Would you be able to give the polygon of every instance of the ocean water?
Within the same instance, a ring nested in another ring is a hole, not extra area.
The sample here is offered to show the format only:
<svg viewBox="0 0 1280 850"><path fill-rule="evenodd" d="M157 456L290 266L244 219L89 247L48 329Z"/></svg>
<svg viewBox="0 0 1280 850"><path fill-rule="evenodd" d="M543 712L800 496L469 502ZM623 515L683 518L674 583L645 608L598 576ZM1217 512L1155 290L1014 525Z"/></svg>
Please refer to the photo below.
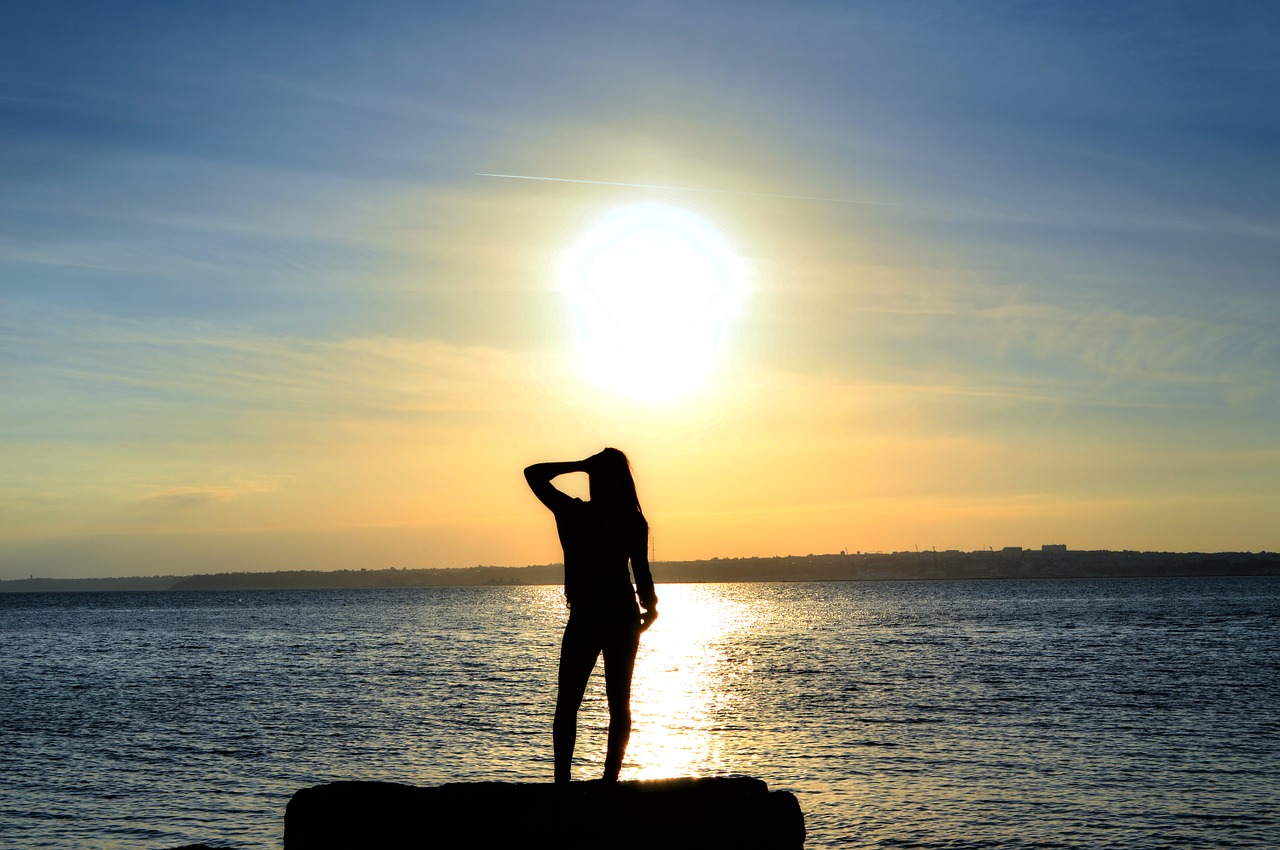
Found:
<svg viewBox="0 0 1280 850"><path fill-rule="evenodd" d="M810 847L897 848L1275 848L1280 840L1280 578L692 585L659 585L662 616L644 637L633 687L634 731L623 778L748 773L796 794L806 815ZM471 780L548 781L551 775L550 724L559 636L566 614L558 587L0 595L0 848L168 848L194 842L241 848L280 848L285 803L302 786L343 779L372 779L424 784ZM606 712L598 669L581 715L576 778L593 778L602 768Z"/></svg>

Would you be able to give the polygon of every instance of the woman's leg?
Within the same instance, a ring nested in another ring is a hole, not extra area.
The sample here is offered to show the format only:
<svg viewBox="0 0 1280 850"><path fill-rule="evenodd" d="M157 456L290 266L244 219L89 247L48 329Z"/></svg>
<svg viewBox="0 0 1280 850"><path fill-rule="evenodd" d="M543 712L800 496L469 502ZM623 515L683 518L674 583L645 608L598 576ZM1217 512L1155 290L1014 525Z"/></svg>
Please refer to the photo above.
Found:
<svg viewBox="0 0 1280 850"><path fill-rule="evenodd" d="M604 773L603 780L612 782L618 779L631 729L630 696L632 680L639 639L638 623L632 624L628 622L621 625L603 648L607 698L610 715Z"/></svg>
<svg viewBox="0 0 1280 850"><path fill-rule="evenodd" d="M553 725L554 778L557 783L570 781L573 756L576 742L576 729L577 713L582 701L586 686L600 650L589 631L582 628L571 618L563 634L559 667L557 700Z"/></svg>

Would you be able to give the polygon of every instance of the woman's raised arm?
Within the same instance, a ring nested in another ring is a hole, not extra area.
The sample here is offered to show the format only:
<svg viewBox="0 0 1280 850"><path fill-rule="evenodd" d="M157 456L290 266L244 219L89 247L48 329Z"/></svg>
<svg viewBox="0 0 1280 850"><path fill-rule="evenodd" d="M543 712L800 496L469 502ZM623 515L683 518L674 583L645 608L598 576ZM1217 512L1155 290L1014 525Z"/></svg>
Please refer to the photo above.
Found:
<svg viewBox="0 0 1280 850"><path fill-rule="evenodd" d="M527 482L533 492L544 505L553 511L572 498L551 485L551 479L563 474L588 471L587 460L565 462L544 462L531 465L525 468L524 473Z"/></svg>

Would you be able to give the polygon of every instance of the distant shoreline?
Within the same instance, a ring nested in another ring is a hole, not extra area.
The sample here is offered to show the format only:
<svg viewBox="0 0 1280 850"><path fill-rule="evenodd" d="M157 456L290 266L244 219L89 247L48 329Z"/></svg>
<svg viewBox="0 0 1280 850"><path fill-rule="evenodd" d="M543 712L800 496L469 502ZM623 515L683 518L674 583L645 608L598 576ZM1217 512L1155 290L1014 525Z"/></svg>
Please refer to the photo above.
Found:
<svg viewBox="0 0 1280 850"><path fill-rule="evenodd" d="M1003 550L834 554L655 562L651 567L658 583L781 582L1061 578L1118 578L1216 576L1280 576L1280 553L1269 552L1176 553L1096 550L1079 552L1058 547L1026 550L1011 547ZM0 580L0 593L53 592L375 588L400 587L559 585L562 581L562 567L559 563L520 567L483 566L456 568L243 572L175 576L92 578L37 578Z"/></svg>

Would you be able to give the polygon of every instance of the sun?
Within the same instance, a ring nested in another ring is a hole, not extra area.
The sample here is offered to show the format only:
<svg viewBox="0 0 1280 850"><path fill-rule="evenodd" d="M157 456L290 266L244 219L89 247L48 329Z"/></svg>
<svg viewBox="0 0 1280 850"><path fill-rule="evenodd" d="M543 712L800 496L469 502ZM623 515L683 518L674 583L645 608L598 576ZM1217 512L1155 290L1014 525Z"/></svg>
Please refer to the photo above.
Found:
<svg viewBox="0 0 1280 850"><path fill-rule="evenodd" d="M580 368L590 383L633 398L657 402L683 398L704 384L719 362L723 340L746 295L745 265L723 234L702 217L679 207L654 201L617 207L595 220L562 257L559 280L571 308L577 333Z"/></svg>

